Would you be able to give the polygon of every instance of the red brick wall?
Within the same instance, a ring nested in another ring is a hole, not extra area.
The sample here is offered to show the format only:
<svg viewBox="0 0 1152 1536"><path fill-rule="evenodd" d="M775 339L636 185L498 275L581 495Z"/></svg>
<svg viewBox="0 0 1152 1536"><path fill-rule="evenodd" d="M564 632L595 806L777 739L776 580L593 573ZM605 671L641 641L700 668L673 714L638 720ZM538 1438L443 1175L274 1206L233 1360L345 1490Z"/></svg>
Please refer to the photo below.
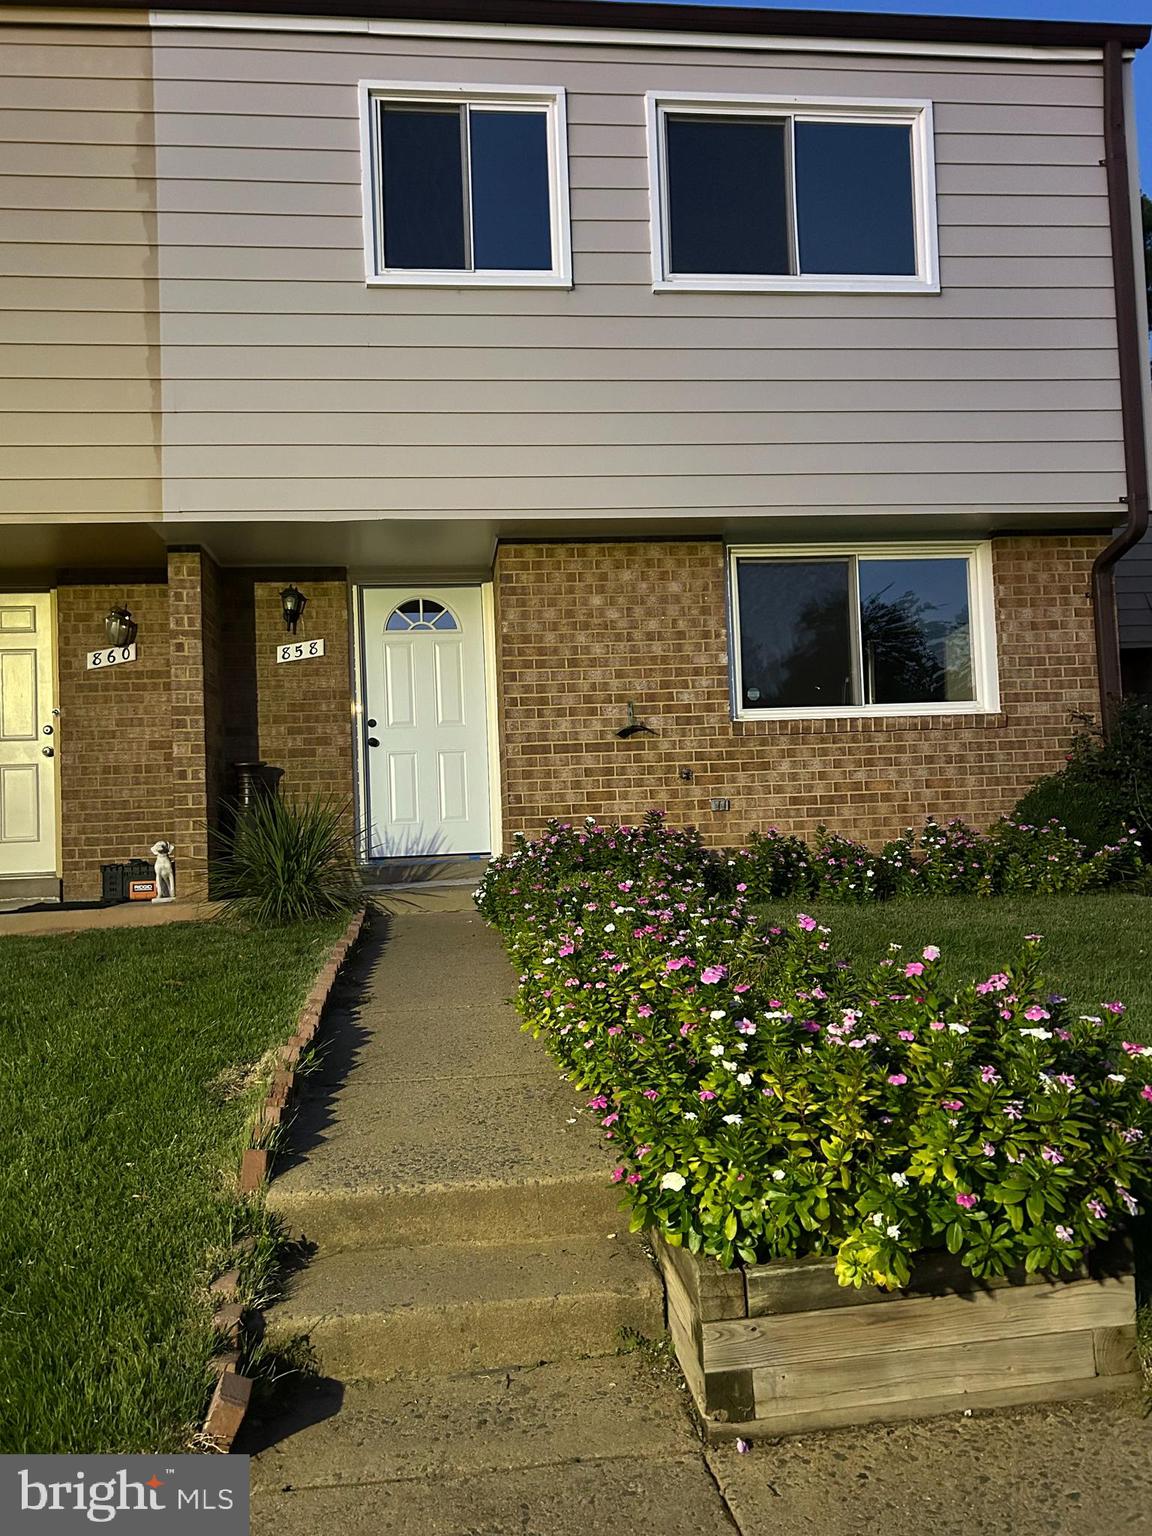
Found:
<svg viewBox="0 0 1152 1536"><path fill-rule="evenodd" d="M60 763L62 870L66 900L94 900L100 897L100 864L149 857L149 846L158 837L172 837L172 760L169 685L168 593L163 582L61 585L57 591L60 722L56 740ZM105 671L86 669L86 653L105 642L104 619L111 606L126 602L138 624L138 661Z"/></svg>
<svg viewBox="0 0 1152 1536"><path fill-rule="evenodd" d="M254 621L259 757L284 771L282 789L287 795L318 795L340 801L350 800L353 792L349 606L347 585L342 573L327 571L314 577L301 571L255 584ZM276 647L294 638L285 629L279 592L292 579L309 600L294 639L324 638L324 657L291 663L276 662Z"/></svg>
<svg viewBox="0 0 1152 1536"><path fill-rule="evenodd" d="M1072 729L1071 713L1096 709L1096 680L1089 594L1089 571L1103 536L1002 538L993 545L1002 710L995 714L822 721L735 722L730 718L724 548L714 541L503 545L496 561L501 747L505 832L538 832L547 816L635 819L650 807L663 808L675 822L697 824L712 844L737 844L752 830L773 826L808 835L822 820L837 830L876 843L931 814L986 823L1009 810L1032 780L1059 765ZM629 701L658 734L617 740ZM732 799L730 813L711 812L712 797Z"/></svg>

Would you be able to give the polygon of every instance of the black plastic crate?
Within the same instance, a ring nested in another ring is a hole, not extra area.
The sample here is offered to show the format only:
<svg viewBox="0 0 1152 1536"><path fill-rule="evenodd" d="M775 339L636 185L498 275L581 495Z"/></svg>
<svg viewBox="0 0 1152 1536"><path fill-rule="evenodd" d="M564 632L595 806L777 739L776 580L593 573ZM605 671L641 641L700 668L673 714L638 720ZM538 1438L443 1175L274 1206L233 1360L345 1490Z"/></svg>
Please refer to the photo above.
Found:
<svg viewBox="0 0 1152 1536"><path fill-rule="evenodd" d="M105 864L101 866L101 904L112 904L129 901L129 884L134 880L153 880L155 874L153 864L146 859L134 859L124 863L114 864Z"/></svg>

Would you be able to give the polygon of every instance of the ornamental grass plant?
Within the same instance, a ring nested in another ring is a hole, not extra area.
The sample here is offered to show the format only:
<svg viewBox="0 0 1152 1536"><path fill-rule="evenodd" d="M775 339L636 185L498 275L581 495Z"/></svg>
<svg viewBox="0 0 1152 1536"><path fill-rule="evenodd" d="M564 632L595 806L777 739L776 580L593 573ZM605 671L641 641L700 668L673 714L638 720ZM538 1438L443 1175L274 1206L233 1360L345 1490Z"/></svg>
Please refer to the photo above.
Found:
<svg viewBox="0 0 1152 1536"><path fill-rule="evenodd" d="M351 822L349 805L322 798L294 800L272 795L259 797L237 812L232 830L223 836L221 856L213 863L212 893L224 902L227 914L260 927L318 921L348 913L357 905L361 892L350 829Z"/></svg>
<svg viewBox="0 0 1152 1536"><path fill-rule="evenodd" d="M588 1099L616 1153L615 1179L628 1193L633 1230L655 1225L668 1240L729 1265L813 1255L834 1256L841 1284L901 1287L919 1255L944 1248L981 1279L1023 1268L1059 1276L1126 1223L1152 1188L1152 1048L1124 1038L1124 1003L1113 999L1077 1016L1042 976L1042 940L1033 934L1016 961L951 992L938 980L940 951L930 943L912 957L896 949L870 970L839 959L830 929L802 912L789 925L758 925L746 887L725 895L717 863L690 833L668 830L654 814L639 828L551 825L544 837L493 863L476 897L481 913L499 928L520 971L519 1002L526 1022Z"/></svg>

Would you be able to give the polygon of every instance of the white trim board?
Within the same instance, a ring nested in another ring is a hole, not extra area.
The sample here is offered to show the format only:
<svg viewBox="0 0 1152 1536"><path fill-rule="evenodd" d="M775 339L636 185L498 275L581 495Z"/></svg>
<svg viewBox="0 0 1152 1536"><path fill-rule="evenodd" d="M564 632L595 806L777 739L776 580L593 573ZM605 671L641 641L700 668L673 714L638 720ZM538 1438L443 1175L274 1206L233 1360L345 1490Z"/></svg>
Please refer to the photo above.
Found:
<svg viewBox="0 0 1152 1536"><path fill-rule="evenodd" d="M243 13L205 13L192 10L185 12L149 11L150 26L159 30L227 30L343 34L460 40L662 48L756 52L793 52L1007 60L1035 62L1097 62L1102 58L1103 48L966 43L932 43L900 40L880 41L670 32L643 29L527 26L484 23L420 22L359 17L338 18Z"/></svg>

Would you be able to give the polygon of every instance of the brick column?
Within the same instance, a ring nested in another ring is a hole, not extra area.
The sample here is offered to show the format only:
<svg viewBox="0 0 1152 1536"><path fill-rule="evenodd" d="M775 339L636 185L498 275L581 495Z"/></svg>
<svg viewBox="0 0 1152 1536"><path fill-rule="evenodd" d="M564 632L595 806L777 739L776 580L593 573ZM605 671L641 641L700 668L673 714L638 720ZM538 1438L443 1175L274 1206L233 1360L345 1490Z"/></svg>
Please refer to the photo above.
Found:
<svg viewBox="0 0 1152 1536"><path fill-rule="evenodd" d="M214 756L214 743L209 743L206 660L205 589L215 573L209 558L201 550L172 548L168 557L168 604L170 651L170 687L172 782L171 837L178 869L177 894L180 899L201 899L207 895L208 879L210 808L210 764Z"/></svg>

